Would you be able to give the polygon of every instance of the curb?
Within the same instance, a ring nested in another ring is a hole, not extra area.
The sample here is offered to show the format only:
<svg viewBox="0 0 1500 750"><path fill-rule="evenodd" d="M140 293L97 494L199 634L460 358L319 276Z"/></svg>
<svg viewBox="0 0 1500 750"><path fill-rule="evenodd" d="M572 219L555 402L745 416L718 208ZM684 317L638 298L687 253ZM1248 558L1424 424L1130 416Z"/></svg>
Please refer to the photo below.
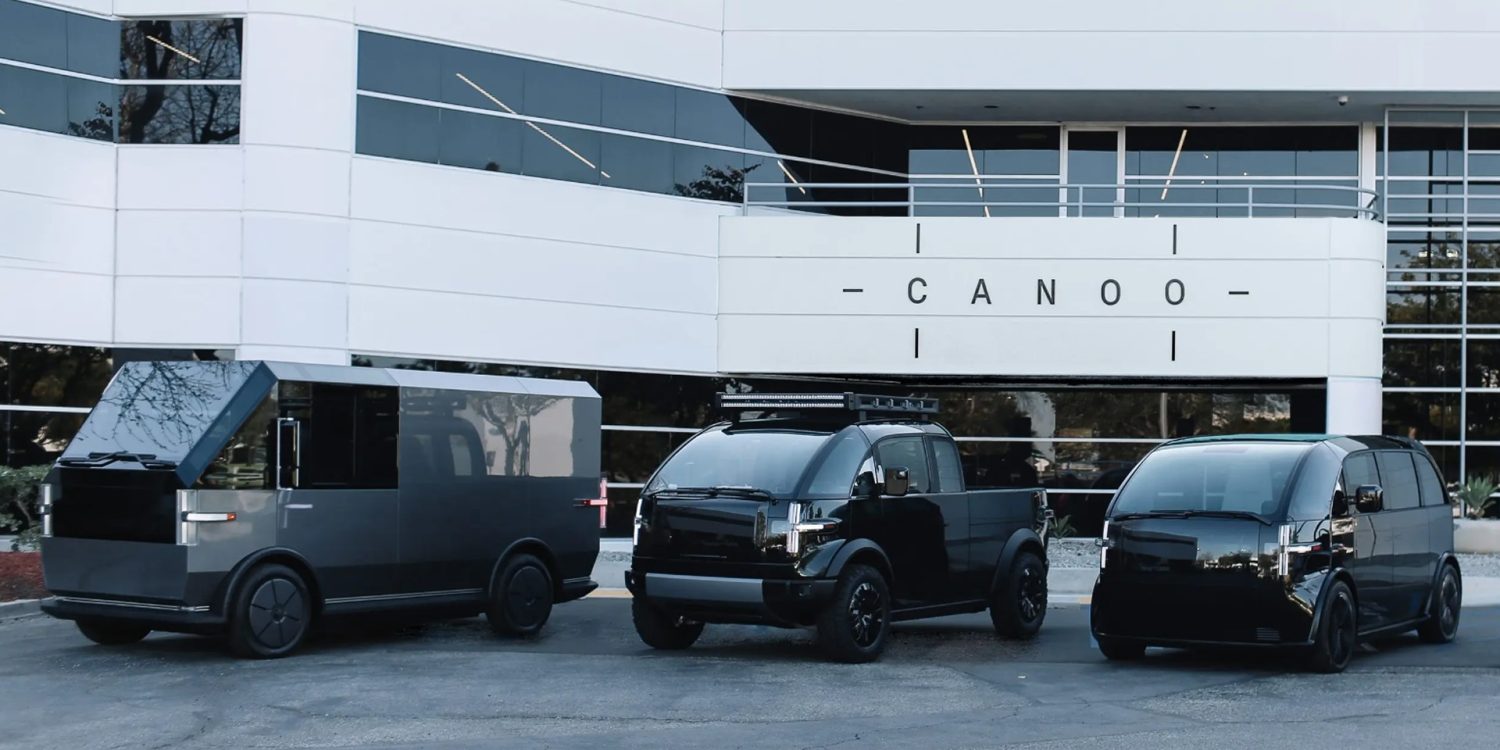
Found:
<svg viewBox="0 0 1500 750"><path fill-rule="evenodd" d="M41 615L40 605L41 599L27 599L0 603L0 621L6 621L32 617Z"/></svg>

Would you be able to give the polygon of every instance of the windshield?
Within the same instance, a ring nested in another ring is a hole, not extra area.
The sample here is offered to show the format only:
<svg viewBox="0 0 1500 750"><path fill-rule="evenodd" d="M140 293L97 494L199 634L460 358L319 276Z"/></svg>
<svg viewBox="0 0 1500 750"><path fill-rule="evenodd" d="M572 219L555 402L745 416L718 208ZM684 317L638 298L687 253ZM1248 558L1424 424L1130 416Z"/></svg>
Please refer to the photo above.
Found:
<svg viewBox="0 0 1500 750"><path fill-rule="evenodd" d="M64 453L63 458L87 459L92 454L127 453L153 457L159 461L180 462L205 434L232 397L258 366L252 362L179 362L135 362L127 364L117 373Z"/></svg>
<svg viewBox="0 0 1500 750"><path fill-rule="evenodd" d="M1111 516L1133 513L1167 513L1193 511L1251 513L1265 518L1279 513L1288 483L1300 459L1311 447L1306 444L1237 443L1213 443L1162 448L1148 455L1118 493L1110 512Z"/></svg>
<svg viewBox="0 0 1500 750"><path fill-rule="evenodd" d="M646 488L646 492L683 488L738 487L758 489L780 497L792 494L809 463L829 438L827 433L777 431L729 428L717 426L697 435L679 449L658 471Z"/></svg>

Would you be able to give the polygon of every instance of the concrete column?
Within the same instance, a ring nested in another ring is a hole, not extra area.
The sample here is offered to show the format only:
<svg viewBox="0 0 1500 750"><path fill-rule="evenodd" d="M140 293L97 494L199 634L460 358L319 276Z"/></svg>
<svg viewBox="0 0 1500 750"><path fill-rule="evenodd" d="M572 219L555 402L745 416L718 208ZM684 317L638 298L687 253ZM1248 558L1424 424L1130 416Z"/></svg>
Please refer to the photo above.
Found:
<svg viewBox="0 0 1500 750"><path fill-rule="evenodd" d="M1380 379L1371 377L1344 377L1337 376L1328 378L1327 389L1327 407L1326 432L1336 434L1367 435L1380 434L1382 429L1382 392Z"/></svg>

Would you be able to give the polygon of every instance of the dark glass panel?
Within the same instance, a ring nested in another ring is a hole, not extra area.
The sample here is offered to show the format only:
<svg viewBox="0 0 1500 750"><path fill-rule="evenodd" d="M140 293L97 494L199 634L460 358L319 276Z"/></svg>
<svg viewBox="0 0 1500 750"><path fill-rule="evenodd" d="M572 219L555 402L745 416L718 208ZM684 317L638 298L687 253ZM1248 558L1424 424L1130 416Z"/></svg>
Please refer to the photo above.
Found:
<svg viewBox="0 0 1500 750"><path fill-rule="evenodd" d="M577 130L553 125L538 124L534 127L523 126L522 139L522 155L523 173L532 176L597 185L601 180L600 167L600 134L594 131Z"/></svg>
<svg viewBox="0 0 1500 750"><path fill-rule="evenodd" d="M1469 267L1475 269L1495 269L1500 268L1500 232L1470 228L1468 235L1467 259ZM1476 274L1474 280L1500 280L1500 277L1489 275L1480 276Z"/></svg>
<svg viewBox="0 0 1500 750"><path fill-rule="evenodd" d="M1409 453L1392 451L1381 451L1376 453L1377 462L1379 467L1386 508L1393 510L1409 509L1419 507L1421 503L1415 466Z"/></svg>
<svg viewBox="0 0 1500 750"><path fill-rule="evenodd" d="M691 435L654 432L630 432L609 430L601 433L601 448L607 481L630 483L644 483L678 444Z"/></svg>
<svg viewBox="0 0 1500 750"><path fill-rule="evenodd" d="M57 459L81 426L85 418L84 414L0 411L0 449L4 449L3 464L10 467L18 467L50 464Z"/></svg>
<svg viewBox="0 0 1500 750"><path fill-rule="evenodd" d="M601 118L602 96L602 76L595 72L539 62L527 62L524 73L524 106L520 108L522 113L531 116L584 124L599 124Z"/></svg>
<svg viewBox="0 0 1500 750"><path fill-rule="evenodd" d="M1383 410L1384 434L1410 437L1421 440L1459 440L1459 395L1455 393L1388 393L1383 394Z"/></svg>
<svg viewBox="0 0 1500 750"><path fill-rule="evenodd" d="M1387 236L1387 269L1409 268L1418 269L1445 269L1462 267L1462 234L1458 232L1410 232L1391 230Z"/></svg>
<svg viewBox="0 0 1500 750"><path fill-rule="evenodd" d="M80 14L67 14L67 44L68 70L108 78L115 77L120 65L120 31L117 22ZM8 49L4 42L0 40L0 49ZM4 27L4 20L0 18L0 27Z"/></svg>
<svg viewBox="0 0 1500 750"><path fill-rule="evenodd" d="M735 99L746 122L745 145L748 149L788 156L809 156L811 152L812 115L810 110L779 104L754 100Z"/></svg>
<svg viewBox="0 0 1500 750"><path fill-rule="evenodd" d="M121 25L119 71L119 78L138 80L231 80L240 78L243 35L243 18L201 20L130 20Z"/></svg>
<svg viewBox="0 0 1500 750"><path fill-rule="evenodd" d="M743 186L747 179L744 155L740 153L678 144L673 147L674 157L673 169L674 193L680 196L727 202L740 202L743 198ZM759 165L751 172L757 179L764 165Z"/></svg>
<svg viewBox="0 0 1500 750"><path fill-rule="evenodd" d="M1488 286L1478 286L1470 284L1467 290L1468 306L1467 324L1472 325L1493 327L1500 327L1500 287Z"/></svg>
<svg viewBox="0 0 1500 750"><path fill-rule="evenodd" d="M440 53L439 88L442 102L516 114L522 109L524 97L524 72L528 62L519 59L455 47L444 47Z"/></svg>
<svg viewBox="0 0 1500 750"><path fill-rule="evenodd" d="M67 449L68 457L88 458L91 453L126 451L175 462L183 460L191 449L206 437L210 428L249 379L258 365L244 362L209 363L191 362L132 362L118 372L98 400L83 427Z"/></svg>
<svg viewBox="0 0 1500 750"><path fill-rule="evenodd" d="M112 375L110 352L104 349L36 344L0 343L0 398L0 403L36 406L64 406L85 407L93 405Z"/></svg>
<svg viewBox="0 0 1500 750"><path fill-rule="evenodd" d="M115 141L115 111L118 103L119 87L113 84L101 83L83 79L68 79L68 134L103 141Z"/></svg>
<svg viewBox="0 0 1500 750"><path fill-rule="evenodd" d="M1118 135L1113 131L1073 131L1068 134L1068 183L1072 185L1115 185L1119 180ZM1082 187L1068 190L1068 216L1113 216L1115 211L1112 205L1117 199L1117 190L1109 187Z"/></svg>
<svg viewBox="0 0 1500 750"><path fill-rule="evenodd" d="M359 89L439 101L442 91L440 77L445 48L441 45L362 31L359 36L358 85Z"/></svg>
<svg viewBox="0 0 1500 750"><path fill-rule="evenodd" d="M981 170L988 174L1029 175L1057 175L1060 169L1059 165L1060 133L1056 126L1042 127L982 127L969 129L972 146L982 154Z"/></svg>
<svg viewBox="0 0 1500 750"><path fill-rule="evenodd" d="M277 410L277 402L274 393L267 396L243 424L197 481L196 487L203 489L257 490L275 488L271 470L274 465L273 445Z"/></svg>
<svg viewBox="0 0 1500 750"><path fill-rule="evenodd" d="M357 105L356 152L364 154L436 163L439 157L440 129L440 111L436 108L361 96Z"/></svg>
<svg viewBox="0 0 1500 750"><path fill-rule="evenodd" d="M1456 446L1443 446L1425 445L1441 473L1446 491L1451 492L1456 489L1459 477L1459 462L1460 448Z"/></svg>
<svg viewBox="0 0 1500 750"><path fill-rule="evenodd" d="M521 121L454 110L439 110L439 160L442 164L518 174L522 173L521 131L526 127Z"/></svg>
<svg viewBox="0 0 1500 750"><path fill-rule="evenodd" d="M872 204L867 206L850 206L812 207L817 210L837 215L860 216L904 216L908 214L909 189L901 185L902 179L864 171L816 164L792 162L783 164L788 170L803 169L813 183L845 185L850 187L811 187L805 195L800 189L786 191L791 195L794 191L797 198L810 197L821 203L838 202L854 202ZM863 184L895 184L899 187L857 187Z"/></svg>
<svg viewBox="0 0 1500 750"><path fill-rule="evenodd" d="M810 156L815 159L842 164L868 166L877 163L875 152L885 141L883 137L887 132L879 121L846 115L815 110L811 112Z"/></svg>
<svg viewBox="0 0 1500 750"><path fill-rule="evenodd" d="M240 128L240 88L236 86L168 86L155 85L151 86L126 86L122 88L119 128L119 143L188 144L238 143Z"/></svg>
<svg viewBox="0 0 1500 750"><path fill-rule="evenodd" d="M1388 387L1459 387L1459 341L1455 339L1408 339L1387 338L1384 342L1384 360L1385 376L1383 382Z"/></svg>
<svg viewBox="0 0 1500 750"><path fill-rule="evenodd" d="M601 134L601 166L602 174L600 184L608 186L669 195L674 194L673 145L666 142L609 134Z"/></svg>
<svg viewBox="0 0 1500 750"><path fill-rule="evenodd" d="M623 130L667 136L674 135L676 121L675 113L676 99L674 88L663 84L618 76L602 76L602 125Z"/></svg>
<svg viewBox="0 0 1500 750"><path fill-rule="evenodd" d="M0 65L0 108L4 113L0 118L0 124L21 127L55 133L68 133L68 77L4 65Z"/></svg>
<svg viewBox="0 0 1500 750"><path fill-rule="evenodd" d="M1460 289L1453 287L1387 287L1387 325L1398 328L1406 324L1421 325L1461 325Z"/></svg>
<svg viewBox="0 0 1500 750"><path fill-rule="evenodd" d="M1467 386L1474 388L1500 388L1500 339L1469 339L1468 344L1468 363ZM1457 367L1455 354L1454 370Z"/></svg>
<svg viewBox="0 0 1500 750"><path fill-rule="evenodd" d="M1500 441L1500 393L1486 392L1471 392L1467 394L1466 413L1468 425L1467 440L1490 441Z"/></svg>
<svg viewBox="0 0 1500 750"><path fill-rule="evenodd" d="M678 138L712 144L741 147L745 144L745 123L733 100L728 95L679 87L676 92L675 134Z"/></svg>
<svg viewBox="0 0 1500 750"><path fill-rule="evenodd" d="M803 184L813 181L816 173L818 178L827 177L829 170L820 166L768 156L746 154L745 159L745 180L749 199L757 202L773 204L771 208L784 209L797 209L796 205L782 205L808 202L814 200L816 191L817 200L829 200L825 195L831 191L823 189L810 189ZM837 213L836 210L809 207L809 209Z"/></svg>
<svg viewBox="0 0 1500 750"><path fill-rule="evenodd" d="M1468 478L1485 477L1493 480L1500 477L1500 447L1488 446L1471 446L1466 449L1466 470ZM1488 517L1500 517L1500 510L1492 505ZM1456 470L1450 473L1445 473L1445 477L1458 477Z"/></svg>
<svg viewBox="0 0 1500 750"><path fill-rule="evenodd" d="M0 0L0 57L60 69L68 69L67 38L67 12L16 0Z"/></svg>
<svg viewBox="0 0 1500 750"><path fill-rule="evenodd" d="M1459 125L1461 118L1451 126L1425 127L1394 126L1390 129L1389 142L1389 169L1392 176L1460 176L1463 172L1463 130Z"/></svg>

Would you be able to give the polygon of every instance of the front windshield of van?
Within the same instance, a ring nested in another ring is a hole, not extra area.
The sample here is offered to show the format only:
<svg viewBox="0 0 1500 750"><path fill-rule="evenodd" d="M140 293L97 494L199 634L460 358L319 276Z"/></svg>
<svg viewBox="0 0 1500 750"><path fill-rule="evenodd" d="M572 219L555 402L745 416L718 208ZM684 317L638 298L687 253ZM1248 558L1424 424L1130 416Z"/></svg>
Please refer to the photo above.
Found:
<svg viewBox="0 0 1500 750"><path fill-rule="evenodd" d="M205 434L227 404L258 366L252 362L178 362L134 362L126 364L114 377L83 425L63 454L63 459L88 459L92 455L127 453L162 461L180 462Z"/></svg>
<svg viewBox="0 0 1500 750"><path fill-rule="evenodd" d="M1166 514L1200 512L1248 513L1268 519L1280 512L1290 479L1300 460L1312 447L1307 443L1205 443L1162 448L1148 455L1118 493L1110 511L1111 516L1138 513L1159 513Z"/></svg>
<svg viewBox="0 0 1500 750"><path fill-rule="evenodd" d="M677 451L659 470L644 491L648 493L664 490L721 487L762 490L778 497L790 496L811 461L830 437L828 433L784 430L745 429L717 426L694 437Z"/></svg>

